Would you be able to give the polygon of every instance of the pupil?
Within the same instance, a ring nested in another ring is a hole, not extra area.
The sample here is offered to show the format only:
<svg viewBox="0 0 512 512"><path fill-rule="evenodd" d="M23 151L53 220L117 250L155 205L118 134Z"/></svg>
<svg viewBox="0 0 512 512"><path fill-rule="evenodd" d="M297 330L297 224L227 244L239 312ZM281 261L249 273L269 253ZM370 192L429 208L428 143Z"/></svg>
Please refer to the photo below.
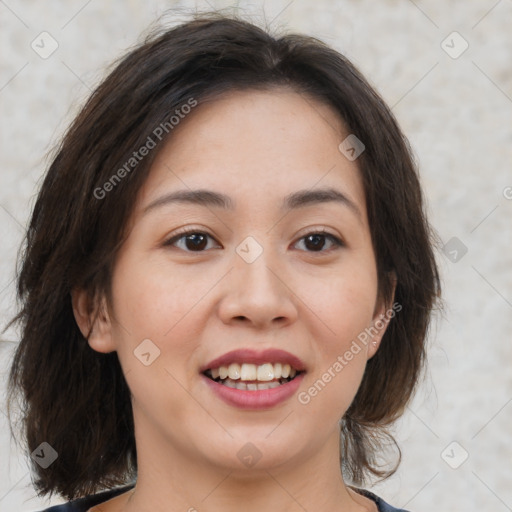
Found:
<svg viewBox="0 0 512 512"><path fill-rule="evenodd" d="M196 234L189 235L186 237L187 243L187 248L192 250L196 249L200 249L204 248L206 237L203 235L198 233ZM188 242L192 242L192 246L189 245Z"/></svg>
<svg viewBox="0 0 512 512"><path fill-rule="evenodd" d="M314 235L309 235L306 240L314 240L313 245L313 249L321 249L323 246L323 240L324 235L318 234L312 234Z"/></svg>

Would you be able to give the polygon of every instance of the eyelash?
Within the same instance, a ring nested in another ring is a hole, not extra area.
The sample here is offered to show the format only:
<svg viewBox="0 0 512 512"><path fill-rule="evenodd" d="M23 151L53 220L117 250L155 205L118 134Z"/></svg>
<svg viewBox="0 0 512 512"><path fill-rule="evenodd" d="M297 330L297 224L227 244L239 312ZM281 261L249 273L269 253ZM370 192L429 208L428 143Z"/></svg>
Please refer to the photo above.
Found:
<svg viewBox="0 0 512 512"><path fill-rule="evenodd" d="M312 254L319 253L319 254L329 252L338 248L345 247L344 242L336 236L322 229L316 231L312 231L302 236L299 240L302 240L312 235L321 235L332 241L334 248L329 250L313 251L305 251ZM205 235L213 240L215 238L207 232L196 229L186 229L186 230L177 232L170 238L164 242L163 246L172 246L176 242L190 235L195 234ZM186 252L191 253L199 253L206 252L206 250L195 251L191 251L187 249L181 249Z"/></svg>

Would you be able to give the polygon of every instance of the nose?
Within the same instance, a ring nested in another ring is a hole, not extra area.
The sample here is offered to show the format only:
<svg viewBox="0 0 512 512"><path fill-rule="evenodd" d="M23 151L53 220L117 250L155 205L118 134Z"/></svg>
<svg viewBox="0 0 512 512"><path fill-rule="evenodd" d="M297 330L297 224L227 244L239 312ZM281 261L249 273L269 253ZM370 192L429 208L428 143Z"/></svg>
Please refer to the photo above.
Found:
<svg viewBox="0 0 512 512"><path fill-rule="evenodd" d="M283 327L292 323L297 319L298 314L296 304L298 299L293 290L293 285L275 257L270 257L270 250L266 250L254 261L250 263L235 253L233 267L224 281L223 296L220 302L218 312L222 321L227 324L246 324L258 329L278 327Z"/></svg>

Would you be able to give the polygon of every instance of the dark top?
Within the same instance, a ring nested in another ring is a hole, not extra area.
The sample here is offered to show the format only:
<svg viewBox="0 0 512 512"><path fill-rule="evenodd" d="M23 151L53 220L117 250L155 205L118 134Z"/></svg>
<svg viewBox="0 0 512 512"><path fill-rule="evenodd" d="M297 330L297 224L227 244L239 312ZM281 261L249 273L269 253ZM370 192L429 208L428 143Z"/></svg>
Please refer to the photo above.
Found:
<svg viewBox="0 0 512 512"><path fill-rule="evenodd" d="M134 483L123 487L106 491L74 500L65 504L55 506L48 508L40 512L85 512L92 507L105 502L133 488L135 484ZM405 509L398 509L393 507L374 494L364 489L353 489L366 497L374 501L377 505L379 512L407 512Z"/></svg>

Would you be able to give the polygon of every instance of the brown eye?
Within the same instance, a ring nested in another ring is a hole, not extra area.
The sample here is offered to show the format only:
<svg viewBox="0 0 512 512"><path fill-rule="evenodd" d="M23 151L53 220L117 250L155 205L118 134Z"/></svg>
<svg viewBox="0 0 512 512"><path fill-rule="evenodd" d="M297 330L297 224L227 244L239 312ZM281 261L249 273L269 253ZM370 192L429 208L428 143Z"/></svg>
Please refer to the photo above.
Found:
<svg viewBox="0 0 512 512"><path fill-rule="evenodd" d="M164 243L165 246L174 246L186 252L204 252L209 249L208 244L208 239L214 240L212 236L205 232L189 230L175 235ZM302 237L299 241L303 241L307 252L327 252L337 247L343 247L344 243L337 237L327 232L312 232ZM329 248L325 249L326 245Z"/></svg>
<svg viewBox="0 0 512 512"><path fill-rule="evenodd" d="M166 241L164 245L169 246L176 246L181 249L187 252L204 252L208 244L208 238L214 239L207 233L196 231L189 231L173 236L170 240ZM181 241L181 246L177 244Z"/></svg>
<svg viewBox="0 0 512 512"><path fill-rule="evenodd" d="M331 246L337 247L341 247L345 244L338 238L331 234L324 232L313 232L315 233L310 233L301 238L300 241L304 240L304 245L308 252L328 252L325 250L323 250L326 244L326 240L330 241Z"/></svg>

